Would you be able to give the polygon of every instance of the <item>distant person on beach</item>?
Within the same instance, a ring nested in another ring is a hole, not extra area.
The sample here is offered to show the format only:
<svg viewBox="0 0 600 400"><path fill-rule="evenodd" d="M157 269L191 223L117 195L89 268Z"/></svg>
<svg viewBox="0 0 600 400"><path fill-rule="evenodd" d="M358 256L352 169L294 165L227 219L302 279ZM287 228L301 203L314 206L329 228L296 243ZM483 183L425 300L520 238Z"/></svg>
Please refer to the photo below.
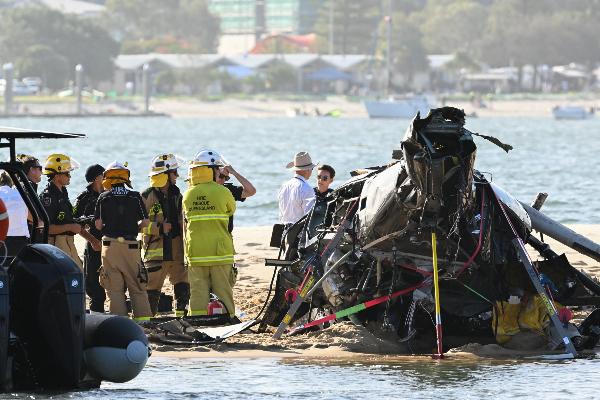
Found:
<svg viewBox="0 0 600 400"><path fill-rule="evenodd" d="M218 170L216 173L216 182L221 185L225 186L231 193L236 201L243 202L248 198L256 194L256 190L252 184L243 176L239 173L230 165L226 165ZM235 185L231 183L226 182L230 180L230 175L233 175L242 186ZM233 227L233 215L229 217L229 222L228 229L230 233L232 233Z"/></svg>
<svg viewBox="0 0 600 400"><path fill-rule="evenodd" d="M16 189L12 188L13 183L11 178L7 172L3 171L0 175L0 198L4 203L7 209L9 221L9 227L5 243L8 256L15 256L19 253L21 249L27 245L29 236L28 221L31 217L27 207L20 194ZM0 260L4 255L4 251L0 249Z"/></svg>
<svg viewBox="0 0 600 400"><path fill-rule="evenodd" d="M317 177L317 187L314 188L315 195L317 201L324 199L329 193L333 192L333 189L328 188L332 182L335 176L335 170L330 165L324 164L317 168L318 172Z"/></svg>
<svg viewBox="0 0 600 400"><path fill-rule="evenodd" d="M310 186L307 181L310 177L313 170L317 165L313 163L308 152L300 152L295 155L294 160L287 165L286 169L295 172L295 176L290 180L284 183L278 191L279 209L279 217L280 223L288 227L296 222L309 212L314 204L316 199L314 190Z"/></svg>

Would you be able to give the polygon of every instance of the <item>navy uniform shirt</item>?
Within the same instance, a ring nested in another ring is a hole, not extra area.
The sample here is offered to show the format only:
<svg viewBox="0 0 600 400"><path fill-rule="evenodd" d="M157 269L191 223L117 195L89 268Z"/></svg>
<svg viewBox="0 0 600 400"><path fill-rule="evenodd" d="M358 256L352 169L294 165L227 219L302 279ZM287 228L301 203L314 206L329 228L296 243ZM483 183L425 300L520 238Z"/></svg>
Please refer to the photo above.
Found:
<svg viewBox="0 0 600 400"><path fill-rule="evenodd" d="M88 186L88 188L77 196L73 209L73 217L76 218L94 216L96 207L96 204L100 194ZM100 240L102 237L102 232L96 228L94 222L90 223L89 233L95 238Z"/></svg>
<svg viewBox="0 0 600 400"><path fill-rule="evenodd" d="M61 192L54 183L50 182L39 196L41 202L49 218L50 225L58 225L73 224L72 206L69 200L67 190L64 185ZM67 235L73 236L76 234L71 231L67 231L58 235Z"/></svg>
<svg viewBox="0 0 600 400"><path fill-rule="evenodd" d="M103 193L98 197L95 213L95 220L102 219L104 226L101 233L105 236L115 238L126 236L137 238L138 230L138 221L149 218L144 204L139 192L129 190L122 184L117 184L112 186L111 190Z"/></svg>
<svg viewBox="0 0 600 400"><path fill-rule="evenodd" d="M235 201L243 202L247 199L246 198L242 198L243 188L242 186L232 185L234 184L229 183L225 183L223 186L230 190L230 191L233 196ZM229 221L228 228L229 233L232 233L233 227L233 215L229 217Z"/></svg>

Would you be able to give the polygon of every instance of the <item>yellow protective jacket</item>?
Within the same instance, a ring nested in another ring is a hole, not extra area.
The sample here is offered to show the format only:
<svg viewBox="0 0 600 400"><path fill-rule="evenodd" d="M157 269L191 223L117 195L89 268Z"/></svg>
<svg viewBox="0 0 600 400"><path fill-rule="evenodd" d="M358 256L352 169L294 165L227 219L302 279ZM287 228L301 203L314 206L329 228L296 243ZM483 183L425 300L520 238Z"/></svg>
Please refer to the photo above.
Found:
<svg viewBox="0 0 600 400"><path fill-rule="evenodd" d="M141 196L146 208L150 221L149 226L141 229L143 245L141 252L144 262L153 261L163 261L163 233L162 225L164 221L163 208L161 204L167 201L166 198L159 188L149 187L142 192ZM181 208L182 196L178 188L175 185L170 191L175 198L175 203L179 209L177 213L180 217L179 223L183 228Z"/></svg>
<svg viewBox="0 0 600 400"><path fill-rule="evenodd" d="M234 249L232 236L228 230L229 217L234 214L236 207L235 201L230 191L226 188L212 181L212 169L201 167L193 169L210 171L211 177L206 176L199 180L195 179L190 187L183 193L183 208L184 216L187 227L185 234L185 253L186 261L190 267L205 266L230 265L234 263Z"/></svg>

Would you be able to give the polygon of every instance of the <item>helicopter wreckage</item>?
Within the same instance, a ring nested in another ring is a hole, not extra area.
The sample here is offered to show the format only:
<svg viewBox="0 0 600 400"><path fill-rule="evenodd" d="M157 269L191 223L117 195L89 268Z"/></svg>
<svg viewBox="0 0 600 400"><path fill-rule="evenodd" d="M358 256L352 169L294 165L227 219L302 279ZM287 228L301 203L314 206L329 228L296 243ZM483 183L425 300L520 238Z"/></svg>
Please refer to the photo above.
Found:
<svg viewBox="0 0 600 400"><path fill-rule="evenodd" d="M268 325L276 327L275 338L316 328L327 321L347 318L356 324L381 323L384 329L397 332L398 340L408 343L415 352L430 352L437 342L439 356L450 348L470 343L498 343L504 345L519 339L519 333L533 333L556 349L575 356L582 350L594 348L600 338L600 311L592 311L578 327L571 320L572 315L568 308L599 304L600 285L570 264L565 255L557 255L544 242L533 235L534 230L551 237L600 262L600 246L577 234L539 212L542 201L533 207L521 203L474 168L477 147L472 137L476 135L488 139L508 152L512 148L494 139L465 129L465 113L459 109L445 107L433 110L424 118L414 117L401 143L402 150L393 152L393 161L385 166L355 171L350 179L322 200L318 200L309 213L280 236L275 234L271 245L281 245L279 259L267 260L266 264L279 267L274 295L267 308L259 330L264 332ZM533 262L527 252L526 243L537 251L544 260ZM311 321L315 309L327 310L330 315ZM289 330L290 324L303 322Z"/></svg>

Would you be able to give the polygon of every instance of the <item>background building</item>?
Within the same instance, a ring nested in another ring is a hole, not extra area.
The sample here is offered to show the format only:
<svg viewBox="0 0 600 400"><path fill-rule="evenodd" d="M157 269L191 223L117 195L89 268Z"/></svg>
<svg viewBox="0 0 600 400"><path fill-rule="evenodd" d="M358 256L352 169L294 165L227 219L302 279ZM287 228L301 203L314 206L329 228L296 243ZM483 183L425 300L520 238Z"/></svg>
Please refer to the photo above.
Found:
<svg viewBox="0 0 600 400"><path fill-rule="evenodd" d="M221 18L220 26L222 34L219 54L239 54L249 51L265 35L280 34L304 35L314 32L314 24L318 14L313 0L209 0L209 10Z"/></svg>

